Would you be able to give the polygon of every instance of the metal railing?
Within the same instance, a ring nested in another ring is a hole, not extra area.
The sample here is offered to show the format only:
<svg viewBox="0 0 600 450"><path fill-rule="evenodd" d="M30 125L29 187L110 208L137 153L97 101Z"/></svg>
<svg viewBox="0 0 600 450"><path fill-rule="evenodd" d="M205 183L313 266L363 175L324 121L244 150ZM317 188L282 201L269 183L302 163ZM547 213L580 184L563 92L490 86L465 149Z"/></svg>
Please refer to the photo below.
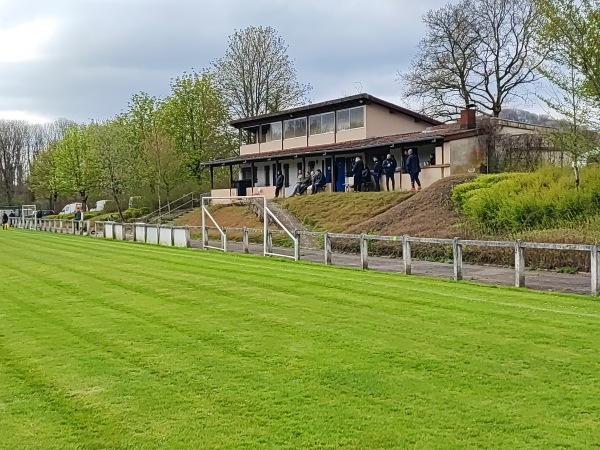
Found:
<svg viewBox="0 0 600 450"><path fill-rule="evenodd" d="M166 204L154 211L139 218L140 221L149 223L156 222L160 222L165 216L172 215L174 212L191 210L195 207L201 207L201 199L205 196L210 195L207 193L197 193L191 192L181 197Z"/></svg>

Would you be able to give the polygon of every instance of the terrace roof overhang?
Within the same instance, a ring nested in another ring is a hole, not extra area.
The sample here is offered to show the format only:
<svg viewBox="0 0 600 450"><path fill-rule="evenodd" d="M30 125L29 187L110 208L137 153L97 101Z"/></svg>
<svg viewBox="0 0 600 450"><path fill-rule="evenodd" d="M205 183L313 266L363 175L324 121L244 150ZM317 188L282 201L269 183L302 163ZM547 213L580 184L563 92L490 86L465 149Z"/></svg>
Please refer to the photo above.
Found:
<svg viewBox="0 0 600 450"><path fill-rule="evenodd" d="M418 145L425 143L433 143L440 144L444 142L444 137L440 135L427 135L429 136L416 137L408 139L401 139L385 141L381 139L373 139L361 141L355 141L353 146L352 141L341 144L331 144L314 147L306 147L245 155L211 161L201 164L205 167L222 167L238 165L250 163L274 161L319 156L329 156L349 154L354 154L358 152L380 149L407 148L411 146Z"/></svg>

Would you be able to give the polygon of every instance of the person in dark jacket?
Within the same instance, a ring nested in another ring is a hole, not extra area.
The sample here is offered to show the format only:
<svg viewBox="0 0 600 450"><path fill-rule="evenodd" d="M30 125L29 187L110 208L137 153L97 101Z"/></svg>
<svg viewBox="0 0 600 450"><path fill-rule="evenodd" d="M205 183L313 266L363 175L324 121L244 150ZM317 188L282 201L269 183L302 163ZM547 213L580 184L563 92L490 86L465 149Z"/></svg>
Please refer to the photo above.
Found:
<svg viewBox="0 0 600 450"><path fill-rule="evenodd" d="M83 219L83 214L80 208L78 207L74 215L75 226L77 231L79 231L81 222Z"/></svg>
<svg viewBox="0 0 600 450"><path fill-rule="evenodd" d="M360 192L363 181L362 178L362 174L364 167L363 163L360 157L356 157L354 165L352 169L352 172L354 176L354 191Z"/></svg>
<svg viewBox="0 0 600 450"><path fill-rule="evenodd" d="M277 172L276 180L276 184L275 197L278 198L279 196L280 191L283 189L285 180L283 175L281 171Z"/></svg>
<svg viewBox="0 0 600 450"><path fill-rule="evenodd" d="M386 187L387 191L390 191L390 180L392 185L392 191L395 190L395 180L394 176L397 165L396 161L392 155L388 154L386 159L383 161L382 166L383 171L386 176Z"/></svg>
<svg viewBox="0 0 600 450"><path fill-rule="evenodd" d="M12 211L9 215L9 221L12 218L16 217L15 213L13 212ZM14 223L9 223L9 226L12 227L14 226ZM481 172L484 173L486 172Z"/></svg>
<svg viewBox="0 0 600 450"><path fill-rule="evenodd" d="M364 167L362 172L363 192L367 192L370 191L371 187L371 172L368 166L365 161Z"/></svg>
<svg viewBox="0 0 600 450"><path fill-rule="evenodd" d="M325 187L326 183L326 180L324 175L320 169L317 169L316 172L315 176L313 180L312 188L312 192L310 193L314 194L318 193L321 189Z"/></svg>
<svg viewBox="0 0 600 450"><path fill-rule="evenodd" d="M9 219L7 214L5 213L7 212L3 212L2 217L2 229L8 229L8 221Z"/></svg>
<svg viewBox="0 0 600 450"><path fill-rule="evenodd" d="M421 171L420 162L417 154L411 148L408 152L408 157L406 161L406 171L409 173L411 181L411 191L415 191L415 182L417 185L419 190L421 190L421 183L419 179L419 174Z"/></svg>
<svg viewBox="0 0 600 450"><path fill-rule="evenodd" d="M380 181L382 169L382 165L380 161L379 162L378 157L375 156L373 159L374 163L374 167L372 173L374 185L374 190L377 192L381 191L380 190Z"/></svg>

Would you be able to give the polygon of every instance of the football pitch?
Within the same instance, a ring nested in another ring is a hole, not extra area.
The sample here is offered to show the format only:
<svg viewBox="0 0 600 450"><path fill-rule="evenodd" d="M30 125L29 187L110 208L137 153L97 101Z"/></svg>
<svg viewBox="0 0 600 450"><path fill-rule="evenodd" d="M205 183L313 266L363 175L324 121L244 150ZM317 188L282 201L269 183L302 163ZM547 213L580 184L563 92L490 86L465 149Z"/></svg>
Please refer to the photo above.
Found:
<svg viewBox="0 0 600 450"><path fill-rule="evenodd" d="M0 231L0 449L137 448L242 449L539 448L590 448L600 446L600 302L591 298L491 287L239 255L171 248L21 230Z"/></svg>

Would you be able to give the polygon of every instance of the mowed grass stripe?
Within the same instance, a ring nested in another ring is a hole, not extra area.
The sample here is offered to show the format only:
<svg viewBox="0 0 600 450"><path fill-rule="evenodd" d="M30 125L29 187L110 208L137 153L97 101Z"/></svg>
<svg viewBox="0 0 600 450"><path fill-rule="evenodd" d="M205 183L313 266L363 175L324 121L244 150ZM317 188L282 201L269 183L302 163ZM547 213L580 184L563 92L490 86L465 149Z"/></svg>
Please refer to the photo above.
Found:
<svg viewBox="0 0 600 450"><path fill-rule="evenodd" d="M530 320L532 320L538 323L540 322L540 318L536 316L531 316ZM441 307L445 307L447 309L453 308L453 307L451 303ZM367 314L371 313L375 310L371 307L370 306L370 310L365 313ZM181 281L177 281L177 283L186 283L186 279ZM508 319L512 319L514 318L514 314L509 316L508 315ZM312 288L310 288L310 289L306 291L309 295ZM359 289L358 292L362 293L365 290ZM277 308L282 307L282 305L278 303ZM368 302L368 297L365 297L364 300ZM176 282L176 280L173 276L173 282ZM127 288L127 285L122 287ZM227 288L220 288L223 289L227 290ZM320 298L318 295L315 297ZM285 300L288 301L287 297ZM209 282L213 280L208 280ZM212 287L209 287L209 291L210 289ZM168 278L166 281L168 282Z"/></svg>
<svg viewBox="0 0 600 450"><path fill-rule="evenodd" d="M6 389L0 409L11 413L0 417L0 442L36 444L32 435L19 426L25 413L13 399L26 395L40 399L36 391L51 392L60 406L44 421L42 412L45 401L30 403L37 419L29 423L49 437L49 448L70 448L77 442L90 446L176 447L229 448L318 448L465 447L544 447L569 444L583 448L596 443L597 399L598 303L584 298L500 289L249 257L19 231L0 235L0 253L14 253L0 280L1 289L14 288L0 305L0 340L7 360L18 362L10 374L0 371ZM38 383L18 384L19 372L35 371Z"/></svg>
<svg viewBox="0 0 600 450"><path fill-rule="evenodd" d="M560 314L587 315L596 318L600 318L600 313L586 313L581 306L586 303L578 302L577 307L568 302L561 302L558 309L551 309L553 296L549 294L541 297L536 292L517 290L502 289L503 302L497 302L502 306L510 306L509 299L516 299L515 307L522 308L530 308L535 311L546 311ZM161 248L145 246L139 258L151 258L157 261L169 262L169 264L178 264L189 271L200 270L210 270L212 267L199 266L195 260L194 263L186 262L190 258L195 258L187 250L176 249L182 252L173 260L173 255L168 253L174 249L168 249L166 254ZM448 292L437 292L438 295L480 302L485 301L483 298L465 295L471 291L478 294L482 289L488 293L491 288L469 284L457 285L448 281ZM386 283L391 283L416 293L430 294L436 291L424 287L429 286L429 280L421 277L404 277L400 276L395 280L386 279ZM259 273L264 274L268 269L261 268L252 257L250 262L241 263L228 255L213 254L214 259L224 255L226 257L217 264L237 270L236 276L251 269L253 274ZM319 272L314 265L299 265L285 261L289 264L295 264L293 269L280 269L284 274L291 273L298 273L302 275L303 269L311 271L311 276L318 282L332 279L331 272ZM353 290L353 285L347 282L352 280L337 273L335 279L336 285L330 287L338 287ZM108 241L102 241L108 244L107 251L121 250L126 255L128 250L122 249L122 242ZM589 303L595 311L599 311L598 304L590 299ZM161 256L169 255L168 259L147 256L148 253ZM529 297L537 304L529 305L525 302ZM371 279L367 278L363 281L368 285L372 285ZM86 244L82 242L81 244L84 249ZM281 260L275 263L281 265ZM557 298L564 299L562 295ZM494 300L488 299L492 304ZM376 276L380 274L370 273ZM543 298L543 304L539 300ZM268 260L265 265L269 265ZM539 305L549 305L545 307Z"/></svg>

